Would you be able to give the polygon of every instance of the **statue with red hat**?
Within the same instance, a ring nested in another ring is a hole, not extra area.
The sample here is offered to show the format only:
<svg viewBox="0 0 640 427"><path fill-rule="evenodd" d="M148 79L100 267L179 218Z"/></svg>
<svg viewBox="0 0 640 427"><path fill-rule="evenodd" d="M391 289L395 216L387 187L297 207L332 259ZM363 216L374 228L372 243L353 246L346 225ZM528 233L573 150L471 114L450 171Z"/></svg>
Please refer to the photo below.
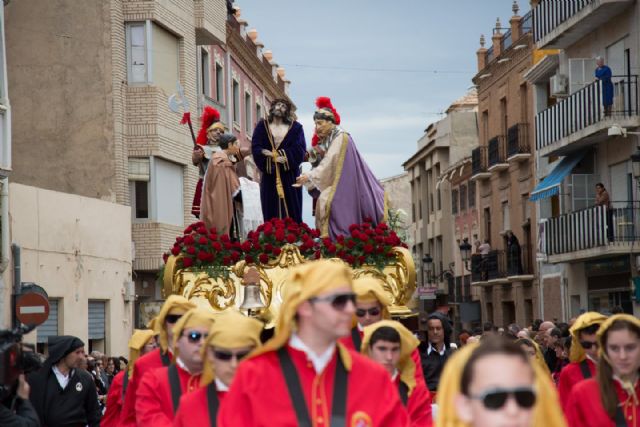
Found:
<svg viewBox="0 0 640 427"><path fill-rule="evenodd" d="M311 157L317 157L317 165L310 171L299 176L296 182L297 186L303 184L312 192L319 192L315 209L316 225L323 235L334 239L339 235L350 235L349 227L353 224L359 224L370 218L375 225L385 220L386 214L385 191L360 154L350 134L338 126L341 118L328 97L321 97L316 100L317 110L314 115L315 135L313 139Z"/></svg>

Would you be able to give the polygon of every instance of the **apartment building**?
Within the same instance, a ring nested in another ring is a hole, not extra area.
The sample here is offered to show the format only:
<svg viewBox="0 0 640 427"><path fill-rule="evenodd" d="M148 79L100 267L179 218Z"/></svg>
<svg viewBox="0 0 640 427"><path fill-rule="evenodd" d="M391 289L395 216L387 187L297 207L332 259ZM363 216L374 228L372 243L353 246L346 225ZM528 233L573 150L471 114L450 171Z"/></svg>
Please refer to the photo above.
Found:
<svg viewBox="0 0 640 427"><path fill-rule="evenodd" d="M438 182L442 172L461 159L477 144L478 137L477 120L477 98L474 90L450 105L444 118L429 125L417 144L417 152L402 165L408 173L411 185L411 197L412 201L410 230L414 235L409 237L413 243L411 249L419 272L418 283L435 291L427 295L423 295L423 308L428 311L433 310L438 305L448 304L447 292L453 277L451 270L454 246L451 193L448 182ZM422 262L427 258L432 262Z"/></svg>
<svg viewBox="0 0 640 427"><path fill-rule="evenodd" d="M640 125L638 106L639 32L640 6L633 0L598 1L594 0L568 0L561 3L547 0L533 1L534 30L533 37L541 58L528 72L526 77L533 86L535 94L535 137L538 187L531 193L540 221L539 256L544 298L544 317L568 319L577 315L584 309L609 313L618 306L628 313L640 314L640 286L633 286L638 280L640 227L638 181L638 174L633 173L633 156L638 145L638 136L633 134ZM596 79L597 56L611 69L612 78L603 80ZM602 183L608 192L611 203L596 205L596 183Z"/></svg>
<svg viewBox="0 0 640 427"><path fill-rule="evenodd" d="M489 46L485 48L486 39L482 35L477 53L478 72L473 79L478 91L479 146L472 150L472 180L476 182L480 220L479 241L490 244L490 250L471 256L472 285L480 290L480 299L482 303L482 319L504 326L514 322L523 325L530 324L540 311L532 248L535 241L535 214L528 199L534 185L534 157L530 140L532 133L532 90L523 76L532 65L533 40L532 35L533 24L531 12L520 17L518 5L514 3L508 27L503 28L499 20L495 24Z"/></svg>
<svg viewBox="0 0 640 427"><path fill-rule="evenodd" d="M4 273L9 265L10 239L8 231L9 224L8 203L8 178L11 168L11 106L9 100L6 60L5 25L4 10L9 1L5 0L0 6L0 328L4 327L10 323L11 313L10 314L11 278L5 279Z"/></svg>

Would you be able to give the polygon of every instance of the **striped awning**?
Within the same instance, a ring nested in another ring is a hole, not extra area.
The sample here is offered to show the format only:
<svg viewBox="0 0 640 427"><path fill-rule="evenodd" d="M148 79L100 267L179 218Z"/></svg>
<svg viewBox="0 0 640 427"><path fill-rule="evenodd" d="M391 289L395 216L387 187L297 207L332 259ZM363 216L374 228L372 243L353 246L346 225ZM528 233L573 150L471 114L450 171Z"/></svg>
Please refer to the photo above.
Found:
<svg viewBox="0 0 640 427"><path fill-rule="evenodd" d="M532 201L536 201L553 196L559 193L560 186L565 177L569 175L573 169L583 158L587 150L581 150L583 151L573 153L566 156L558 163L551 173L544 178L536 187L532 192L529 199Z"/></svg>

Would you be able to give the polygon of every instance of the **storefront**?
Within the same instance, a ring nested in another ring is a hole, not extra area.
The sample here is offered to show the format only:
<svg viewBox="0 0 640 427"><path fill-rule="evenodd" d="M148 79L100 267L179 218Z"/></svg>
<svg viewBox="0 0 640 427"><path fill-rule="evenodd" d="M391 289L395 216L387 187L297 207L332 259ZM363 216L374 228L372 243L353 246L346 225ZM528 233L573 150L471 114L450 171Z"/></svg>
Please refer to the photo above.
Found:
<svg viewBox="0 0 640 427"><path fill-rule="evenodd" d="M632 278L630 264L630 256L624 254L624 256L601 259L585 262L585 274L587 279L588 301L588 310L600 312L604 314L610 314L615 307L621 307L625 313L633 314L632 289Z"/></svg>

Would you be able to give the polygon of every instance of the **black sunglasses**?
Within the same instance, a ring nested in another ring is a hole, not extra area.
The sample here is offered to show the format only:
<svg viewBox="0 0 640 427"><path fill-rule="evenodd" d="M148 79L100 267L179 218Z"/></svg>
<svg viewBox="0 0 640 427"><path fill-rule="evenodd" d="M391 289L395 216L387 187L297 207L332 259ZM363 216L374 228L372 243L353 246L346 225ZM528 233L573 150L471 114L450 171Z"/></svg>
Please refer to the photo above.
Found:
<svg viewBox="0 0 640 427"><path fill-rule="evenodd" d="M470 397L475 400L481 400L485 408L491 410L497 410L503 407L510 396L514 397L516 402L520 408L529 409L536 403L536 394L532 387L520 387L518 388L506 389L500 388L489 390L483 393Z"/></svg>
<svg viewBox="0 0 640 427"><path fill-rule="evenodd" d="M598 347L598 343L596 342L584 341L580 341L580 345L585 349L588 350L592 348L593 347L597 348Z"/></svg>
<svg viewBox="0 0 640 427"><path fill-rule="evenodd" d="M174 324L183 316L181 315L175 315L177 314L172 315L170 314L165 317L165 320L167 323Z"/></svg>
<svg viewBox="0 0 640 427"><path fill-rule="evenodd" d="M357 317L365 317L367 313L371 316L377 316L380 314L381 310L377 307L372 307L374 308L366 309L356 309L355 313Z"/></svg>
<svg viewBox="0 0 640 427"><path fill-rule="evenodd" d="M356 299L356 295L353 293L345 293L343 294L336 294L323 297L314 297L309 299L310 302L326 302L330 303L333 308L340 311L344 309L347 305L350 302L355 305Z"/></svg>
<svg viewBox="0 0 640 427"><path fill-rule="evenodd" d="M197 343L201 341L202 339L206 339L208 335L207 333L204 333L196 331L191 331L191 332L183 336L186 336L189 342L193 343Z"/></svg>
<svg viewBox="0 0 640 427"><path fill-rule="evenodd" d="M224 361L228 361L234 358L238 361L239 361L245 358L250 352L251 351L235 352L237 353L219 350L214 350L214 357L219 360Z"/></svg>

